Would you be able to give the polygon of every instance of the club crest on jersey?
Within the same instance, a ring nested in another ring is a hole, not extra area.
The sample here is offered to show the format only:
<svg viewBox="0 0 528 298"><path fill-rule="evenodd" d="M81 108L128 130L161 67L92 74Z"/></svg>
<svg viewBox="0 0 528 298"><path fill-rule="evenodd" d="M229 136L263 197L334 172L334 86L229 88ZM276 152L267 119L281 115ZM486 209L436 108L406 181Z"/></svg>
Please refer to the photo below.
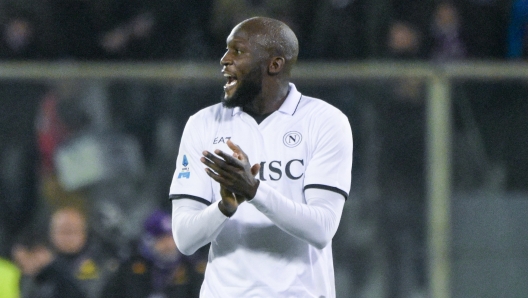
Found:
<svg viewBox="0 0 528 298"><path fill-rule="evenodd" d="M288 132L284 135L283 140L284 145L291 148L298 146L302 140L302 134L296 131L291 131L289 132Z"/></svg>
<svg viewBox="0 0 528 298"><path fill-rule="evenodd" d="M182 170L178 175L178 179L183 178L189 179L190 177L190 168L187 166L189 165L188 160L186 156L187 155L183 155L183 159L182 164L183 167Z"/></svg>
<svg viewBox="0 0 528 298"><path fill-rule="evenodd" d="M213 144L227 143L226 142L232 137L228 136L226 137L215 137L213 141Z"/></svg>

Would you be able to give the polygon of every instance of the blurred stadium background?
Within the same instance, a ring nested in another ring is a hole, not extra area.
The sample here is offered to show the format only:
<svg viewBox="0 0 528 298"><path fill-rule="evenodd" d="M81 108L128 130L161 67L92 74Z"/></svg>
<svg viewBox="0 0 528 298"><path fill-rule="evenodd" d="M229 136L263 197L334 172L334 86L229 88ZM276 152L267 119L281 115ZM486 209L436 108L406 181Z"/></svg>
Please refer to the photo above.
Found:
<svg viewBox="0 0 528 298"><path fill-rule="evenodd" d="M485 26L481 38L468 38L463 56L440 59L428 55L385 55L383 36L378 38L375 21L365 17L356 28L369 28L349 43L363 43L360 48L330 41L320 52L312 47L294 71L294 82L303 93L322 98L335 105L349 116L354 136L354 159L352 189L333 245L338 297L387 298L409 298L528 297L528 75L528 66L522 53L516 57L508 40L515 13L512 7L526 5L525 1L469 1L453 1L465 8L468 31L477 34L479 25L496 12L502 22ZM9 257L9 243L23 226L40 219L57 206L75 205L87 211L94 232L114 246L124 246L138 235L138 227L150 212L158 207L171 210L167 196L182 129L189 115L208 105L219 101L223 80L218 62L195 45L191 54L182 53L180 58L151 59L147 57L91 59L64 56L41 59L33 57L5 58L0 64L0 255ZM358 4L374 18L376 9L389 20L406 15L384 11L388 4L396 11L407 2L430 12L439 1L392 1L377 0L368 5L363 1L343 1L341 21L358 15ZM337 56L329 50L334 43L339 51L350 49L349 55ZM300 38L302 45L328 31L311 38ZM467 7L480 9L471 16ZM430 30L418 22L417 29Z"/></svg>

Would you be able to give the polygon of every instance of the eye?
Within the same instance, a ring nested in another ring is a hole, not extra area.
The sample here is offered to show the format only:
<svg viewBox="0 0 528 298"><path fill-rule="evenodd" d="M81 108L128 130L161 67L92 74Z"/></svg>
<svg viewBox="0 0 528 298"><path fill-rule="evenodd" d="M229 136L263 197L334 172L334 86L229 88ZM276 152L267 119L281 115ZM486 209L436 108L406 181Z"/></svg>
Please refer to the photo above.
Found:
<svg viewBox="0 0 528 298"><path fill-rule="evenodd" d="M242 54L242 51L238 49L235 49L235 53L238 55Z"/></svg>

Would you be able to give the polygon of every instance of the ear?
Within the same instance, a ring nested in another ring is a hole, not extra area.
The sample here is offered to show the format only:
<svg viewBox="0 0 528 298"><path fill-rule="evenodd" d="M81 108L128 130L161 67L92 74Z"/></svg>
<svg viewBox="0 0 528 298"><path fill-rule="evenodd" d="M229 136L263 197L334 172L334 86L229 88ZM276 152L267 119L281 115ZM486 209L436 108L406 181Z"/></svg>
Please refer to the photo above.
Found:
<svg viewBox="0 0 528 298"><path fill-rule="evenodd" d="M277 56L276 57L272 57L270 62L268 66L268 73L271 75L275 75L281 72L284 67L285 63L285 59L283 57Z"/></svg>

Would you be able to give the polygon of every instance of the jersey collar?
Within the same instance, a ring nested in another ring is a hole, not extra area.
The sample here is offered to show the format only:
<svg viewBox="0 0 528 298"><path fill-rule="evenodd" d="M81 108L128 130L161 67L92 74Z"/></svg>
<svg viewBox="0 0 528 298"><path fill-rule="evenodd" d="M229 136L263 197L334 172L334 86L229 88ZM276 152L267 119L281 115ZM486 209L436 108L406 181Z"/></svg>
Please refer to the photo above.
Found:
<svg viewBox="0 0 528 298"><path fill-rule="evenodd" d="M279 109L279 112L291 115L293 116L298 106L302 96L302 94L298 91L293 83L289 83L289 91L288 95L283 103ZM242 112L242 108L238 107L234 107L233 110L232 114L233 116L241 112Z"/></svg>

